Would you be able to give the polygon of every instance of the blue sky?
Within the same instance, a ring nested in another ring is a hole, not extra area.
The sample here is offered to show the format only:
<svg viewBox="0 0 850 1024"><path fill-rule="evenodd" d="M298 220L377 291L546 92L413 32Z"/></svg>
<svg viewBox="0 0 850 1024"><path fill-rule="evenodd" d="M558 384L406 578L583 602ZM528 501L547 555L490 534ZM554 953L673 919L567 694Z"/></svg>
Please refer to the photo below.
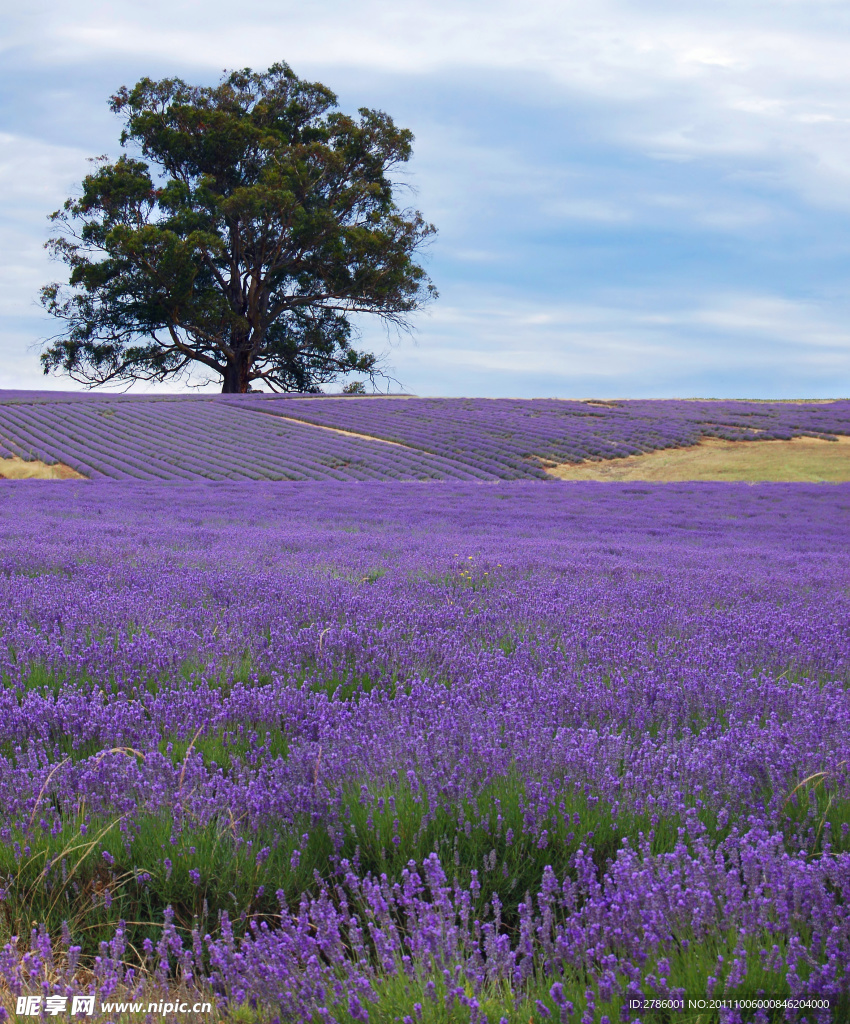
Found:
<svg viewBox="0 0 850 1024"><path fill-rule="evenodd" d="M605 397L834 397L850 395L850 9L840 0L737 0L733 3L641 0L526 0L522 4L492 0L257 2L238 11L225 2L35 2L4 14L0 90L0 387L69 387L67 380L40 376L37 343L53 329L35 302L40 285L62 274L43 254L47 218L88 171L87 156L118 155L119 124L105 101L122 84L173 74L212 85L223 69L288 61L301 76L320 80L338 92L342 109L379 106L417 135L406 179L417 190L411 201L441 230L428 255L428 269L442 297L418 319L415 338L387 338L380 327L363 323L363 343L381 352L404 387L421 395Z"/></svg>

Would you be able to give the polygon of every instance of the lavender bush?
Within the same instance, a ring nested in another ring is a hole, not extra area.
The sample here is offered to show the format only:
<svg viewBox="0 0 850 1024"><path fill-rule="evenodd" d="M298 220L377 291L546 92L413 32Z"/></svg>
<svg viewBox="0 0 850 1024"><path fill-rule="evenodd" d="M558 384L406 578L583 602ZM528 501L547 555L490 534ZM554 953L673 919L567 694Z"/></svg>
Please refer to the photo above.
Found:
<svg viewBox="0 0 850 1024"><path fill-rule="evenodd" d="M281 415L367 433L458 462L492 476L506 479L544 477L540 465L614 458L660 449L693 445L706 436L732 440L787 439L801 435L828 438L850 433L850 401L824 403L767 403L736 401L661 401L583 402L554 400L474 399L417 399L395 400L321 398L292 401L251 396L247 401L258 409L279 411Z"/></svg>
<svg viewBox="0 0 850 1024"><path fill-rule="evenodd" d="M0 392L0 456L63 462L87 477L133 480L449 480L546 479L546 465L621 457L658 449L693 445L706 436L748 441L811 436L835 440L838 434L850 434L850 400L819 404L681 401L639 401L604 403L543 400L424 399L251 395L153 396L35 392Z"/></svg>
<svg viewBox="0 0 850 1024"><path fill-rule="evenodd" d="M286 1021L694 1021L678 1012L630 1009L635 998L797 998L813 1008L704 1011L700 1020L838 1020L847 1015L850 944L850 626L848 600L850 486L513 484L140 484L20 482L3 488L0 594L0 905L6 936L0 974L8 991L132 991L142 978L215 992L221 1011L239 1020Z"/></svg>
<svg viewBox="0 0 850 1024"><path fill-rule="evenodd" d="M54 463L60 461L90 478L158 480L361 480L476 479L483 474L423 452L325 430L259 414L220 396L173 399L120 396L79 396L25 403L16 395L13 401L0 402L0 454Z"/></svg>

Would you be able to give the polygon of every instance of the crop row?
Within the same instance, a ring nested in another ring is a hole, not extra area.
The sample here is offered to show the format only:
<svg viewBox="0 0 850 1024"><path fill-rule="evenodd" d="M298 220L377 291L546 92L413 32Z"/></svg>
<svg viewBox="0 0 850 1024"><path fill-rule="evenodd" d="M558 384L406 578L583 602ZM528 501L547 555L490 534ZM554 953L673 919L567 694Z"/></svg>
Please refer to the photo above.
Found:
<svg viewBox="0 0 850 1024"><path fill-rule="evenodd" d="M604 404L545 400L423 399L300 399L280 403L281 415L370 434L459 461L504 478L541 476L540 463L560 463L613 458L664 448L689 446L709 436L733 440L786 439L803 435L825 437L850 433L850 401L820 404L672 401L635 401ZM274 402L265 401L256 408L274 409ZM252 395L245 401L256 402Z"/></svg>
<svg viewBox="0 0 850 1024"><path fill-rule="evenodd" d="M404 449L264 416L243 407L216 401L113 401L0 405L0 434L7 454L64 463L87 476L120 479L302 479L370 480L447 478L470 479L475 473L419 450Z"/></svg>
<svg viewBox="0 0 850 1024"><path fill-rule="evenodd" d="M607 403L525 400L350 398L256 395L128 396L71 394L57 397L48 393L0 393L0 455L64 462L90 477L151 479L306 479L367 480L412 479L544 479L544 465L614 458L664 448L689 446L709 436L740 440L765 440L806 435L827 438L850 433L850 401L819 404L675 401L642 401ZM298 426L293 421L366 435L376 441ZM395 442L383 447L378 440Z"/></svg>

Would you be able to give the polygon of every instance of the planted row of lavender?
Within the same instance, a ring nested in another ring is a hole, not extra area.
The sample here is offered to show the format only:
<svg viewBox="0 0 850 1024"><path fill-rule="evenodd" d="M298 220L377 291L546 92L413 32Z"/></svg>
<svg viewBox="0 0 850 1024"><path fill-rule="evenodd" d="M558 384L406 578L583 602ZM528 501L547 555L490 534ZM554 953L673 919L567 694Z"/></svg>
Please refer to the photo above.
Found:
<svg viewBox="0 0 850 1024"><path fill-rule="evenodd" d="M48 970L67 987L125 985L129 949L140 950L165 983L177 971L255 1019L270 1021L430 1021L663 1020L628 1008L638 993L661 998L770 995L831 1002L832 1009L725 1014L723 1020L832 1020L847 998L850 949L850 598L850 486L673 484L663 487L526 483L429 487L286 484L101 485L25 484L3 490L0 596L0 871L5 918L23 938L0 961L7 984L23 991ZM57 939L53 963L39 936L27 966L19 959L34 919ZM94 983L61 965L63 950L77 946L86 963L97 952Z"/></svg>
<svg viewBox="0 0 850 1024"><path fill-rule="evenodd" d="M745 440L788 439L799 436L834 437L838 434L850 434L850 401L806 403L719 401L628 401L604 403L551 400L477 399L299 399L278 403L283 415L371 434L409 445L505 479L542 477L541 463L561 463L621 457L658 449L693 445L705 437ZM274 402L248 396L245 401L267 410L274 407Z"/></svg>
<svg viewBox="0 0 850 1024"><path fill-rule="evenodd" d="M0 455L64 463L90 478L182 480L205 479L376 480L475 479L476 472L424 452L385 444L263 416L235 404L218 401L186 401L151 399L135 402L112 396L108 400L0 405Z"/></svg>
<svg viewBox="0 0 850 1024"><path fill-rule="evenodd" d="M680 401L599 403L547 400L516 400L319 397L259 395L231 396L60 395L0 392L0 456L63 462L87 476L120 479L465 480L544 479L546 464L615 458L663 448L689 446L706 437L746 440L787 439L806 435L831 439L850 432L850 402L782 403ZM320 426L350 431L395 443L390 445L316 428ZM315 425L300 428L292 419Z"/></svg>

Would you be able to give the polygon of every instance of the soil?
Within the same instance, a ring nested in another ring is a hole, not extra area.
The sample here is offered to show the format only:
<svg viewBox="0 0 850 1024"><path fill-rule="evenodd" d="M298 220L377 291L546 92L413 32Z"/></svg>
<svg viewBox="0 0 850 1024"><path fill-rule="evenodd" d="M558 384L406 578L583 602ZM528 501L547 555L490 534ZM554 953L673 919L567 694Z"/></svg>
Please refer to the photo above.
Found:
<svg viewBox="0 0 850 1024"><path fill-rule="evenodd" d="M314 423L309 421L293 417L284 416L277 413L270 413L278 419L295 424L332 432L343 436L359 438L409 450L416 450L407 445L366 434L341 428L337 428Z"/></svg>

